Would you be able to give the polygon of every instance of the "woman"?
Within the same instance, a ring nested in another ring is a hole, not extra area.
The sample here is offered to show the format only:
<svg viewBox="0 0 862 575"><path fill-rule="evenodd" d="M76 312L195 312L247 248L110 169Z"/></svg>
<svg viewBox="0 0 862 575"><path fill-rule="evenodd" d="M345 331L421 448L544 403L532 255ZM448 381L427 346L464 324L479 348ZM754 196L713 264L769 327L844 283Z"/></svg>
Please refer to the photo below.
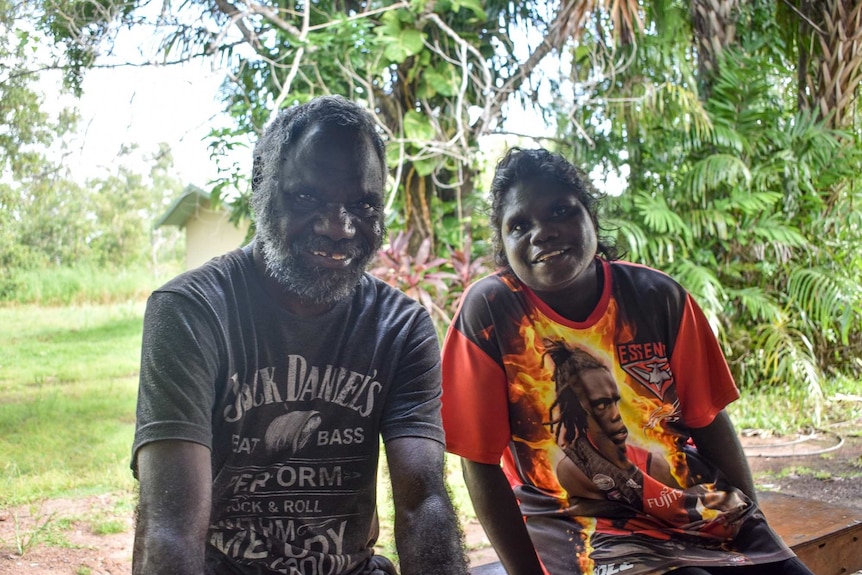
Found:
<svg viewBox="0 0 862 575"><path fill-rule="evenodd" d="M724 408L739 395L717 342L701 310L680 285L661 272L618 260L613 243L600 236L597 195L582 172L556 153L515 148L498 163L491 191L491 222L500 272L476 282L466 293L443 346L443 411L448 450L463 457L466 483L479 518L509 575L547 574L666 573L681 575L811 574L767 524L757 505L753 481L740 443Z"/></svg>

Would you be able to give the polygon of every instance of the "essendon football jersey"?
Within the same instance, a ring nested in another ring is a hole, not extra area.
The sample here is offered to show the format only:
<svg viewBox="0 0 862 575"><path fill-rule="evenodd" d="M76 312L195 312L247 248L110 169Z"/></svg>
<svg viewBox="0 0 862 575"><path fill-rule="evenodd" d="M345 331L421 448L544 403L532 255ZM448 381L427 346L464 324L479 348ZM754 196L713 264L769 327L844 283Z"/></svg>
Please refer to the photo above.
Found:
<svg viewBox="0 0 862 575"><path fill-rule="evenodd" d="M663 572L684 565L742 565L779 561L794 555L768 527L757 506L702 457L690 440L690 429L707 426L727 404L738 398L738 392L713 331L699 306L680 285L662 272L626 262L597 260L604 279L600 302L584 322L573 322L559 315L507 271L480 280L467 291L445 340L443 351L443 417L448 451L471 460L494 465L500 462L520 504L532 541L549 575Z"/></svg>

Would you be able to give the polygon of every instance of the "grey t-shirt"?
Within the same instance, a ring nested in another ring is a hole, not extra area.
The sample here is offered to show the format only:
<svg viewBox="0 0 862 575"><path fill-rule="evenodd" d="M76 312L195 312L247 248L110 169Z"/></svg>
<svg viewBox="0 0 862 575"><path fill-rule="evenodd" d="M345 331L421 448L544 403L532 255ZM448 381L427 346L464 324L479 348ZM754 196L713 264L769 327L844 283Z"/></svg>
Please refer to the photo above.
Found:
<svg viewBox="0 0 862 575"><path fill-rule="evenodd" d="M171 281L151 295L145 313L136 429L132 460L141 446L157 440L178 439L200 443L212 449L213 497L208 553L222 553L238 564L302 575L343 574L357 570L370 556L376 536L376 477L380 436L385 441L410 435L441 441L439 348L432 322L423 308L400 292L366 273L354 294L323 315L302 318L284 311L265 292L254 267L249 247L226 254Z"/></svg>

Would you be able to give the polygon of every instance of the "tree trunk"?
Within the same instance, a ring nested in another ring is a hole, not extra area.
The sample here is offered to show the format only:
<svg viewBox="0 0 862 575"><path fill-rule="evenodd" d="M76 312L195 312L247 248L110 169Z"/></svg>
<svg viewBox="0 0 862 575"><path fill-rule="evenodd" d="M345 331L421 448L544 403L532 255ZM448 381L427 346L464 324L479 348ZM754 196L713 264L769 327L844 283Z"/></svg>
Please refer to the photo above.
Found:
<svg viewBox="0 0 862 575"><path fill-rule="evenodd" d="M735 40L739 0L692 0L691 7L692 26L694 33L694 41L698 54L698 65L699 87L701 91L701 100L705 100L709 97L718 69L721 52Z"/></svg>
<svg viewBox="0 0 862 575"><path fill-rule="evenodd" d="M811 63L803 79L804 83L799 92L810 95L803 107L813 111L832 128L845 128L851 124L853 117L854 96L862 79L862 0L821 0L817 2L807 2L803 3L804 15L803 26L807 26L809 34L802 34L801 50L810 50L806 58ZM812 41L805 42L806 37Z"/></svg>

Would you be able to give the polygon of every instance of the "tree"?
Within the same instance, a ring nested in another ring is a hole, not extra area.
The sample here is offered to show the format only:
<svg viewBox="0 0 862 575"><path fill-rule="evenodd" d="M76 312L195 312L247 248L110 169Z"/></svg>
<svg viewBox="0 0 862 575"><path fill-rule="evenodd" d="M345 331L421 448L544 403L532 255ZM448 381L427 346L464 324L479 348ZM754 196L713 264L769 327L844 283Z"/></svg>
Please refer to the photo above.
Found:
<svg viewBox="0 0 862 575"><path fill-rule="evenodd" d="M92 252L92 260L99 266L118 266L150 263L156 263L158 254L154 252L153 224L170 202L181 192L182 184L169 174L173 161L169 147L162 143L158 152L149 159L151 166L148 175L138 173L120 163L114 173L89 180L86 185L90 199L87 216L95 221L88 242ZM124 150L123 156L129 156L137 152L135 147Z"/></svg>
<svg viewBox="0 0 862 575"><path fill-rule="evenodd" d="M317 94L339 93L363 100L377 113L389 139L390 162L396 169L397 185L388 203L396 206L404 226L415 230L415 242L433 236L439 213L434 200L453 201L463 209L462 199L470 194L475 171L472 152L479 138L495 126L499 109L509 92L530 74L511 65L511 45L500 32L504 11L516 9L507 3L482 3L470 1L368 3L317 2L274 5L216 3L216 11L202 4L200 18L233 25L247 50L238 50L226 31L197 45L228 53L232 81L226 88L228 109L237 121L233 135L260 132L274 111L287 102L303 102ZM192 47L204 34L175 26L165 44ZM489 62L496 62L493 70L510 79L504 91L493 84Z"/></svg>
<svg viewBox="0 0 862 575"><path fill-rule="evenodd" d="M339 0L262 2L251 0L184 3L179 9L167 5L149 22L146 3L102 0L80 0L70 3L44 3L44 28L64 42L71 78L94 62L102 40L121 25L153 25L160 35L159 52L163 62L207 57L227 68L224 102L236 124L213 132L213 150L235 145L237 140L259 132L279 107L326 93L339 93L364 101L377 113L390 141L390 162L395 170L395 185L388 203L397 210L397 224L414 229L415 244L438 233L463 245L464 225L469 219L477 167L474 152L483 136L500 129L506 104L535 101L535 89L544 81L538 67L571 37L578 34L596 6L612 7L613 31L630 35L637 22L637 2L584 2L570 0L519 5L510 2L469 0L344 2ZM223 182L214 186L214 196L224 196L232 184L247 193L235 170L228 168ZM524 38L516 48L512 37Z"/></svg>
<svg viewBox="0 0 862 575"><path fill-rule="evenodd" d="M56 235L68 233L49 219L39 223L40 229L31 221L31 210L37 207L48 212L63 208L63 193L55 189L65 176L61 161L62 148L53 144L73 128L77 119L73 110L64 109L54 116L44 110L44 98L36 86L41 76L30 68L44 55L38 31L26 17L29 5L0 0L0 127L0 254L0 260L6 276L12 268L37 266L53 256L43 252L36 246L63 241Z"/></svg>
<svg viewBox="0 0 862 575"><path fill-rule="evenodd" d="M42 3L44 28L65 42L82 42L75 51L66 44L73 73L90 65L102 39L124 25L153 25L159 32L158 52L162 61L207 58L228 70L222 96L234 125L213 131L213 150L234 146L261 129L280 107L331 92L364 101L378 116L388 138L394 181L388 201L395 229L411 228L412 254L421 245L429 262L446 245L482 245L483 230L471 228L471 212L477 205L477 150L487 134L504 131L508 105L535 106L559 131L553 144L618 190L607 215L632 259L669 271L698 297L718 330L739 381L746 385L792 385L816 398L827 373L859 378L862 369L855 361L862 349L859 237L862 214L859 209L860 140L858 130L862 7L859 0L650 0L567 0L521 4L492 0L272 1L240 0L190 1L175 9L168 5L148 23L146 5L134 1L80 0L67 5ZM231 185L246 193L244 170L228 168L223 181L213 187L214 196L225 198Z"/></svg>
<svg viewBox="0 0 862 575"><path fill-rule="evenodd" d="M858 0L825 0L817 2L810 0L797 0L783 4L783 21L789 23L789 44L798 49L798 105L800 109L811 110L831 127L844 128L852 124L857 103L856 92L862 78L862 3Z"/></svg>
<svg viewBox="0 0 862 575"><path fill-rule="evenodd" d="M745 386L786 386L807 393L813 408L818 409L827 373L858 379L860 368L849 358L859 351L861 300L858 279L862 270L852 247L859 239L858 177L861 151L858 140L826 118L841 115L815 113L811 104L798 106L796 83L789 74L803 47L797 36L787 39L786 13L765 0L742 3L694 0L690 5L679 2L645 2L645 31L628 44L613 42L596 30L572 47L572 81L567 99L578 105L562 116L560 142L571 143L571 153L587 166L627 175L627 186L613 201L608 215L631 259L667 270L697 296L720 334L738 381ZM847 71L856 67L856 55L850 46L826 49L829 35L822 33L818 50L801 59L827 52L841 62L818 62L821 73L810 78L839 77L828 69ZM855 11L829 3L834 12L823 9L823 19L832 23L836 39L854 38ZM858 84L832 82L832 94L844 93L852 117L858 117L845 89L855 94ZM625 63L595 67L596 54L614 54L599 61ZM796 13L794 22L809 28L812 23ZM805 94L819 94L807 79Z"/></svg>
<svg viewBox="0 0 862 575"><path fill-rule="evenodd" d="M150 179L119 164L116 173L82 183L75 180L66 165L65 138L76 129L78 116L71 106L50 114L42 90L56 89L60 96L79 94L83 74L94 65L104 43L128 18L135 4L84 0L69 2L30 0L0 0L0 167L0 264L3 270L0 284L7 285L14 271L44 266L117 265L145 262L152 257L150 234L153 220L180 189L169 173L172 162L169 148L163 147L154 159ZM62 82L53 85L47 72L62 71Z"/></svg>
<svg viewBox="0 0 862 575"><path fill-rule="evenodd" d="M24 13L29 6L22 4L14 4L9 0L0 0L0 127L0 173L6 182L45 170L44 161L47 150L55 139L62 138L74 125L76 118L73 111L63 110L54 118L44 110L44 98L35 85L40 79L38 73L33 72L32 67L44 53L38 32L27 20Z"/></svg>
<svg viewBox="0 0 862 575"><path fill-rule="evenodd" d="M0 185L0 197L3 228L0 238L0 260L6 272L50 266L74 267L80 265L114 268L155 263L152 224L182 187L169 173L172 162L169 149L163 146L161 151L153 160L149 177L138 173L120 163L115 173L89 179L82 185L74 181L65 170L52 169L9 184ZM128 149L125 154L132 154L135 149Z"/></svg>
<svg viewBox="0 0 862 575"><path fill-rule="evenodd" d="M692 26L694 34L694 43L697 51L698 73L701 83L701 91L704 96L708 96L711 90L712 83L719 70L719 60L724 49L734 44L739 6L739 0L691 0Z"/></svg>

